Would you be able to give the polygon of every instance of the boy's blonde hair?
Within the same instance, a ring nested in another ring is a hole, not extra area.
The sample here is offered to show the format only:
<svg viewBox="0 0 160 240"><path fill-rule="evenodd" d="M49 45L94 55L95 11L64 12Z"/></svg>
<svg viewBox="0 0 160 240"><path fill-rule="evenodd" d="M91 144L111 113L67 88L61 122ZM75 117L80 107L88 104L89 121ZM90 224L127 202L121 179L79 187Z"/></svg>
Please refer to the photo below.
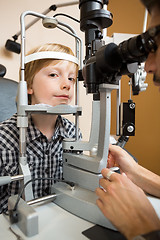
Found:
<svg viewBox="0 0 160 240"><path fill-rule="evenodd" d="M37 60L30 62L25 65L25 80L27 83L27 87L28 89L31 88L35 74L41 70L39 69L43 69L42 68L47 66L52 62L56 64L61 61L63 61L64 60L44 59L40 59L38 60ZM30 51L29 51L27 55L29 55L38 52L44 51L48 51L61 52L69 54L74 56L73 51L68 47L60 44L52 43L47 43L45 44L35 48ZM75 64L76 66L76 74L78 74L78 65L72 62L69 63L71 64ZM30 98L28 95L28 101L30 105L31 103Z"/></svg>

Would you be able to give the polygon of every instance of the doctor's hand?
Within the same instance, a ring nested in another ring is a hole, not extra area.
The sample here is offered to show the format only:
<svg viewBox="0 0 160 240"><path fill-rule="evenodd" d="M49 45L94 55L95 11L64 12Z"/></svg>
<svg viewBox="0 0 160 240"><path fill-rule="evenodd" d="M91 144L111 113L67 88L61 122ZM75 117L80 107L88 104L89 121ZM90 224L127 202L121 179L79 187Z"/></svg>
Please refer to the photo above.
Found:
<svg viewBox="0 0 160 240"><path fill-rule="evenodd" d="M109 147L109 151L107 163L107 167L110 168L116 166L118 166L120 169L121 174L123 171L134 183L135 177L139 171L139 166L131 156L124 150L120 147L115 145L111 145L110 143Z"/></svg>
<svg viewBox="0 0 160 240"><path fill-rule="evenodd" d="M96 188L96 195L98 196L97 203L98 206L104 215L104 216L108 218L112 223L121 233L125 235L127 239L131 239L135 236L147 233L156 230L160 229L160 222L152 206L144 193L142 189L137 186L123 173L123 175L113 172L110 176L108 181L107 176L110 172L108 168L102 170L103 178L100 179L100 184L102 188Z"/></svg>

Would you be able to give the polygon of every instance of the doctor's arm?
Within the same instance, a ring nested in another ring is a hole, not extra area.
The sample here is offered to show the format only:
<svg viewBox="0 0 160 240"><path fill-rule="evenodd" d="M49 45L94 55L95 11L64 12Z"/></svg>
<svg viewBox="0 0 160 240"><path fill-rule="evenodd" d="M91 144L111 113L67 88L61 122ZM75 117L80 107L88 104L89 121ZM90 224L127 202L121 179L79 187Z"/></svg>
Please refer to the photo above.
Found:
<svg viewBox="0 0 160 240"><path fill-rule="evenodd" d="M113 165L119 166L121 172L124 172L130 180L145 191L145 192L157 197L160 197L160 176L157 175L136 163L134 159L125 151L121 148L117 146L111 145L110 144L109 149L108 163L107 167L109 168L115 166Z"/></svg>
<svg viewBox="0 0 160 240"><path fill-rule="evenodd" d="M106 177L110 170L106 168L102 170L103 177L100 181L101 188L97 188L96 191L97 197L98 195L97 204L102 212L112 223L121 233L125 235L128 240L132 239L136 236L142 234L146 234L150 232L155 231L160 229L160 222L155 211L146 196L142 189L135 185L123 172L123 174L113 173L110 177L110 181Z"/></svg>

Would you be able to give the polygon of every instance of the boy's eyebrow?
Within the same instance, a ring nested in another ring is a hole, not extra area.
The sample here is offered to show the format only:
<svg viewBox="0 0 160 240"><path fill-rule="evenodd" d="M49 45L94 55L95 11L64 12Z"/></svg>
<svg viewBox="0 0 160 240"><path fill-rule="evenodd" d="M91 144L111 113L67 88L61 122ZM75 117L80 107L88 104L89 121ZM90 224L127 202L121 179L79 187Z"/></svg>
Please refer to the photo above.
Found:
<svg viewBox="0 0 160 240"><path fill-rule="evenodd" d="M42 68L43 69L45 69L47 71L55 71L53 70L59 71L63 71L61 67L56 65L57 64L53 65L51 65L51 64L47 66ZM68 73L71 74L72 74L76 76L77 74L76 73L76 69L74 70L72 70Z"/></svg>

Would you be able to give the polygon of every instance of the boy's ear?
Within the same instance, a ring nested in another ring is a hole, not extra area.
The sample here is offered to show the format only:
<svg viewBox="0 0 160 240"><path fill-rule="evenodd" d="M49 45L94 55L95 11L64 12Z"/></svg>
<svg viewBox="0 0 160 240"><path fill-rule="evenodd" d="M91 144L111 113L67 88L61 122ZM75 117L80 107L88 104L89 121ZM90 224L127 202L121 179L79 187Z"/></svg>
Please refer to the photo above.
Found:
<svg viewBox="0 0 160 240"><path fill-rule="evenodd" d="M33 94L33 89L31 88L30 87L27 91L28 94Z"/></svg>

